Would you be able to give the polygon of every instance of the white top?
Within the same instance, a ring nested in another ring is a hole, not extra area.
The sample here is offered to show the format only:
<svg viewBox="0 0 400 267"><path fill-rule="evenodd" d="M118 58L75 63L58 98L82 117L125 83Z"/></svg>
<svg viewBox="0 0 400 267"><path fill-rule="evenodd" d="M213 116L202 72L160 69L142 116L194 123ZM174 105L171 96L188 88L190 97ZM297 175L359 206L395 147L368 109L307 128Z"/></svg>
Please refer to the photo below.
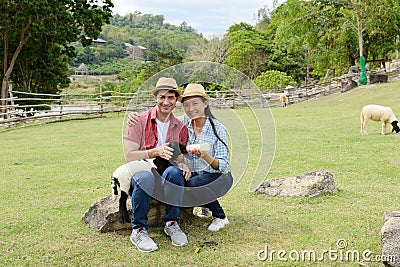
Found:
<svg viewBox="0 0 400 267"><path fill-rule="evenodd" d="M165 143L166 141L167 134L170 123L170 120L169 120L166 122L162 122L156 118L157 128L158 138L158 142L157 147L158 147Z"/></svg>

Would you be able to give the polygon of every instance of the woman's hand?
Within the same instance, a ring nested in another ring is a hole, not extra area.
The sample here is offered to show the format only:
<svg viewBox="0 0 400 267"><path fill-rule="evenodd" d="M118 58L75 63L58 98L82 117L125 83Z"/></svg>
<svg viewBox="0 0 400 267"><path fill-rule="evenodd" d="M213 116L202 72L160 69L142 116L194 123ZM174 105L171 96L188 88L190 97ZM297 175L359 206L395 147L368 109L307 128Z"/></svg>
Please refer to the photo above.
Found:
<svg viewBox="0 0 400 267"><path fill-rule="evenodd" d="M178 167L182 170L185 181L189 181L191 174L189 169L187 165L181 162L182 163L178 163Z"/></svg>
<svg viewBox="0 0 400 267"><path fill-rule="evenodd" d="M135 112L132 112L128 114L128 120L127 122L129 126L134 126L138 123L139 123L140 119L139 121L139 113Z"/></svg>
<svg viewBox="0 0 400 267"><path fill-rule="evenodd" d="M188 150L188 152L194 154L198 157L200 157L204 159L213 169L218 169L219 167L219 163L218 159L214 158L214 157L207 153L207 151L203 151L197 148L192 148Z"/></svg>
<svg viewBox="0 0 400 267"><path fill-rule="evenodd" d="M203 151L197 148L192 148L188 150L188 152L193 154L197 156L197 157L201 157L204 158L204 156L208 153L205 151Z"/></svg>

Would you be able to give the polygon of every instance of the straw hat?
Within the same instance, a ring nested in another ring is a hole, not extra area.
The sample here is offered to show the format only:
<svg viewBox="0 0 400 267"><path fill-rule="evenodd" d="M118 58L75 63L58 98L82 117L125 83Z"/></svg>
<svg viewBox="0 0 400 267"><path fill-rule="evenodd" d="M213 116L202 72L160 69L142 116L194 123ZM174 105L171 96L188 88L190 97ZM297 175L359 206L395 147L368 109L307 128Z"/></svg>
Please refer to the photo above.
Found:
<svg viewBox="0 0 400 267"><path fill-rule="evenodd" d="M180 97L182 95L182 91L179 89L175 79L172 78L160 77L156 84L156 88L152 90L151 94L152 93L154 95L160 90L170 90L175 91L178 93L178 97Z"/></svg>
<svg viewBox="0 0 400 267"><path fill-rule="evenodd" d="M185 97L196 96L203 97L207 99L209 99L209 97L205 92L205 91L204 87L200 84L196 84L192 83L194 84L188 84L184 92L180 98L181 103Z"/></svg>

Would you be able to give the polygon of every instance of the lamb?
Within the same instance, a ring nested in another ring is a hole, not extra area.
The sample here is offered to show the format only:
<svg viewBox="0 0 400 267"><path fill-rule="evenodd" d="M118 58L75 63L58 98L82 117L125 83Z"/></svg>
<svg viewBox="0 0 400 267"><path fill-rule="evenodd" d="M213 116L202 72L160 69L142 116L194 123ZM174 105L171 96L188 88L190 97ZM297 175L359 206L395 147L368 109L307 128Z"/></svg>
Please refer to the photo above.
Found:
<svg viewBox="0 0 400 267"><path fill-rule="evenodd" d="M372 105L367 105L362 108L361 113L361 134L367 134L366 129L366 124L369 119L373 121L381 121L382 123L382 129L381 133L383 136L386 132L386 125L389 121L390 122L393 128L392 127L392 132L394 132L394 130L397 134L400 130L400 129L398 125L398 121L391 108L378 105L374 105L370 104Z"/></svg>
<svg viewBox="0 0 400 267"><path fill-rule="evenodd" d="M183 154L187 154L186 146L182 144L177 141L171 141L169 145L171 147L174 149L173 154L170 161L164 159L160 157L157 157L153 159L148 159L132 161L125 164L117 168L113 173L111 177L112 199L115 200L118 194L117 188L120 187L121 193L119 201L119 212L118 219L121 224L125 222L131 222L127 210L126 203L131 185L131 179L134 174L141 171L151 171L154 175L161 174L177 159L179 155Z"/></svg>
<svg viewBox="0 0 400 267"><path fill-rule="evenodd" d="M282 107L286 107L287 97L285 93L282 93L278 96L280 96L280 102Z"/></svg>

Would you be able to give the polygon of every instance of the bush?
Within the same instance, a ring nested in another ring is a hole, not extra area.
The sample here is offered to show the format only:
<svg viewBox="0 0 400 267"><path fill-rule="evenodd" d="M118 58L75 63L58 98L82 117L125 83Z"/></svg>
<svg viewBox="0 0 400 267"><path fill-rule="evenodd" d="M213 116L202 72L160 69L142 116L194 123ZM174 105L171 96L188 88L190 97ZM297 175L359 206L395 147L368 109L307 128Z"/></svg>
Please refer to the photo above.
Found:
<svg viewBox="0 0 400 267"><path fill-rule="evenodd" d="M295 81L292 77L287 75L286 73L274 70L269 70L271 71L266 71L259 75L254 81L255 84L264 92L271 90L277 90L283 87L285 87L289 85L295 85Z"/></svg>

